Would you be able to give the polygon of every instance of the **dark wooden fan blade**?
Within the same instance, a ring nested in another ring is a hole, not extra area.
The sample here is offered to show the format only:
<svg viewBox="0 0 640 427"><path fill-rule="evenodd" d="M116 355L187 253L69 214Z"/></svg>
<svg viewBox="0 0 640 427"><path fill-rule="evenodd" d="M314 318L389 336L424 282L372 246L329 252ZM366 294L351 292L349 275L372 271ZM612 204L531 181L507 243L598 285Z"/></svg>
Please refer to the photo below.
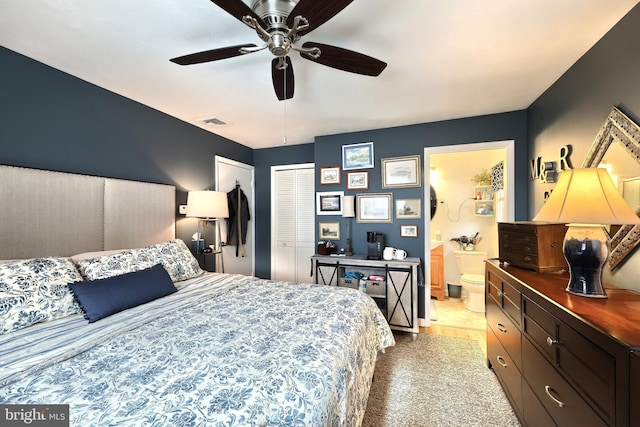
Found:
<svg viewBox="0 0 640 427"><path fill-rule="evenodd" d="M272 60L272 78L275 92L280 101L292 98L294 94L294 75L291 61L289 57L285 56L287 67L282 70L278 69L278 65L280 61L278 57Z"/></svg>
<svg viewBox="0 0 640 427"><path fill-rule="evenodd" d="M305 48L312 48L316 47L320 49L321 53L318 58L314 58L301 51L301 56L305 59L330 67L354 73L372 76L377 76L387 67L386 63L374 58L360 53L337 47L314 42L305 42L302 47Z"/></svg>
<svg viewBox="0 0 640 427"><path fill-rule="evenodd" d="M242 22L243 16L249 15L255 18L262 27L266 29L267 25L250 7L241 0L210 0L215 4Z"/></svg>
<svg viewBox="0 0 640 427"><path fill-rule="evenodd" d="M170 61L180 65L188 65L201 63L214 61L233 57L242 55L240 48L256 47L256 44L245 44L204 51L170 59Z"/></svg>
<svg viewBox="0 0 640 427"><path fill-rule="evenodd" d="M300 0L293 9L287 18L286 24L290 29L293 24L295 17L299 15L305 17L309 22L309 28L303 31L298 32L299 36L310 32L322 25L341 11L354 0L327 0L323 1L313 0Z"/></svg>

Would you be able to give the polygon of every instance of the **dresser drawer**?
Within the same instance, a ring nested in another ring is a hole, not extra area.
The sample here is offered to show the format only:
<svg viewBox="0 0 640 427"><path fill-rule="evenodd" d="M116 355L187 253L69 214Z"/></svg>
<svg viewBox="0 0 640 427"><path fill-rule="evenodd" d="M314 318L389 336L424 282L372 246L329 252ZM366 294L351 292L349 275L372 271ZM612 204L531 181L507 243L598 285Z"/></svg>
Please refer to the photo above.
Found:
<svg viewBox="0 0 640 427"><path fill-rule="evenodd" d="M581 396L553 367L536 349L527 339L523 339L523 374L526 381L544 407L558 426L579 426L583 427L592 426L603 426L607 425Z"/></svg>
<svg viewBox="0 0 640 427"><path fill-rule="evenodd" d="M510 356L513 361L518 368L521 369L521 332L505 314L493 303L491 303L486 305L486 314L487 324Z"/></svg>
<svg viewBox="0 0 640 427"><path fill-rule="evenodd" d="M486 282L487 301L492 300L507 313L510 318L517 326L519 329L521 321L521 292L518 290L500 275L491 269L487 269Z"/></svg>
<svg viewBox="0 0 640 427"><path fill-rule="evenodd" d="M506 313L511 319L514 323L520 327L521 319L521 292L519 291L508 282L503 280L503 308Z"/></svg>
<svg viewBox="0 0 640 427"><path fill-rule="evenodd" d="M558 341L557 332L557 320L549 313L537 304L524 296L523 301L524 321L523 332L538 346L539 350L543 352L549 361L555 365L557 356L557 347L553 344Z"/></svg>
<svg viewBox="0 0 640 427"><path fill-rule="evenodd" d="M554 427L556 424L551 417L525 380L522 385L522 392L523 400L525 403L523 416L525 423L525 425L533 427L543 426L546 427Z"/></svg>
<svg viewBox="0 0 640 427"><path fill-rule="evenodd" d="M513 407L518 413L520 419L523 413L522 382L522 375L520 371L504 348L494 332L490 328L487 332L487 357L495 373L506 392Z"/></svg>
<svg viewBox="0 0 640 427"><path fill-rule="evenodd" d="M610 424L615 417L615 358L532 301L524 297L524 331L526 335L544 356L580 393L600 416Z"/></svg>

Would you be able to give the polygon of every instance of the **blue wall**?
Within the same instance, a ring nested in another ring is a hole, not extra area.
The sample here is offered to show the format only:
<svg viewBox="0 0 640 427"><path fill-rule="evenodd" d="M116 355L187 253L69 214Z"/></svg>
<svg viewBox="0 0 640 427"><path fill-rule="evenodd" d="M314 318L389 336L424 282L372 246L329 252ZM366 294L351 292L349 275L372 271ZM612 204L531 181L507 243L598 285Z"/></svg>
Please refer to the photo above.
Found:
<svg viewBox="0 0 640 427"><path fill-rule="evenodd" d="M374 142L374 168L369 170L369 189L365 191L346 190L346 172L342 171L341 184L320 186L318 173L316 177L316 191L344 191L347 196L368 193L393 193L393 199L424 198L424 187L418 187L394 189L382 189L381 159L385 158L412 155L420 155L422 168L424 147L428 147L508 140L515 140L515 194L515 219L527 219L527 154L528 150L526 134L527 116L525 111L507 113L383 129L335 135L317 137L314 147L316 169L325 166L342 165L342 145L366 142ZM400 238L400 224L415 224L416 220L397 220L392 223L358 223L352 219L352 237L354 254L363 254L367 252L366 231L384 232L387 245L407 250L409 256L424 258L424 231L422 225L423 220L419 220L419 238ZM339 218L342 224L341 231L347 226L342 218L332 216L316 216L316 222L334 221ZM338 242L339 247L346 247L346 236ZM428 209L423 202L422 211L424 216ZM318 226L316 226L316 235L319 240Z"/></svg>
<svg viewBox="0 0 640 427"><path fill-rule="evenodd" d="M253 165L253 150L99 87L4 48L0 46L0 61L2 72L0 80L0 164L29 167L175 185L178 191L177 203L186 203L186 191L209 188L214 185L213 157L219 155ZM182 230L177 226L178 237L189 240L192 230Z"/></svg>
<svg viewBox="0 0 640 427"><path fill-rule="evenodd" d="M256 242L255 274L259 277L269 278L271 271L271 215L270 203L271 175L271 166L310 163L314 163L314 144L302 144L300 145L284 146L272 148L255 150L254 155L256 199L256 207L260 207L260 214L256 216L255 230Z"/></svg>

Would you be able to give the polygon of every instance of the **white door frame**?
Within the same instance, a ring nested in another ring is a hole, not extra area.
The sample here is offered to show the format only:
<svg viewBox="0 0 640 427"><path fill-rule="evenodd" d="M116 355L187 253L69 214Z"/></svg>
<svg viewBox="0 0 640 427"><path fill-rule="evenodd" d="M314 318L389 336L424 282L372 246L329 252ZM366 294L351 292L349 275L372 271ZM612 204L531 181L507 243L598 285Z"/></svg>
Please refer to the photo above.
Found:
<svg viewBox="0 0 640 427"><path fill-rule="evenodd" d="M279 171L288 170L304 169L315 168L315 163L304 163L300 164L278 165L271 166L271 170L270 179L271 183L270 190L271 197L270 198L270 220L271 246L270 251L271 255L270 266L270 274L273 279L275 268L275 259L274 255L276 252L276 238L274 237L275 225L276 224L275 220L276 210L274 200L275 190L275 173Z"/></svg>
<svg viewBox="0 0 640 427"><path fill-rule="evenodd" d="M513 221L515 216L515 140L505 140L501 141L428 147L424 147L424 175L424 191L425 211L430 212L426 202L430 199L430 155L435 154L476 151L484 150L505 149L506 153L505 176L505 180L508 184L506 193L507 221ZM425 282L430 281L430 262L426 262L430 257L430 238L431 234L430 227L430 214L424 216L424 242L425 246L424 250L425 256ZM430 327L430 286L425 286L425 319L419 319L419 326Z"/></svg>
<svg viewBox="0 0 640 427"><path fill-rule="evenodd" d="M214 174L215 190L219 191L219 178L220 180L219 171L219 163L225 163L234 166L250 170L251 174L251 189L250 194L245 193L248 199L252 220L248 222L248 226L252 232L247 234L251 237L252 241L250 246L251 250L251 269L252 275L255 275L255 170L254 166L217 155L214 158Z"/></svg>

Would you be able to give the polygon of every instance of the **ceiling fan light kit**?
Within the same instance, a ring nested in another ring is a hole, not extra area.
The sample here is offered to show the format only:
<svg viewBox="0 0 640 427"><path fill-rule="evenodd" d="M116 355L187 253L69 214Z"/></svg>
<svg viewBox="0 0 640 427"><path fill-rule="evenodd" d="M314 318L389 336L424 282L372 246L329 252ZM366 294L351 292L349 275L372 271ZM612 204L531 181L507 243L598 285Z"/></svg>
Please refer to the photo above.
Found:
<svg viewBox="0 0 640 427"><path fill-rule="evenodd" d="M210 0L215 4L254 30L264 45L244 44L209 50L174 58L170 61L180 65L189 65L219 60L253 53L267 49L275 56L272 61L272 78L274 89L279 100L285 100L293 97L294 89L294 79L293 68L289 54L291 50L299 52L301 57L316 63L341 70L363 75L378 76L386 67L386 63L366 55L339 47L313 42L305 42L301 46L297 44L303 36L322 25L350 4L354 0L329 0L321 2L314 0L254 0L250 9L242 0Z"/></svg>

